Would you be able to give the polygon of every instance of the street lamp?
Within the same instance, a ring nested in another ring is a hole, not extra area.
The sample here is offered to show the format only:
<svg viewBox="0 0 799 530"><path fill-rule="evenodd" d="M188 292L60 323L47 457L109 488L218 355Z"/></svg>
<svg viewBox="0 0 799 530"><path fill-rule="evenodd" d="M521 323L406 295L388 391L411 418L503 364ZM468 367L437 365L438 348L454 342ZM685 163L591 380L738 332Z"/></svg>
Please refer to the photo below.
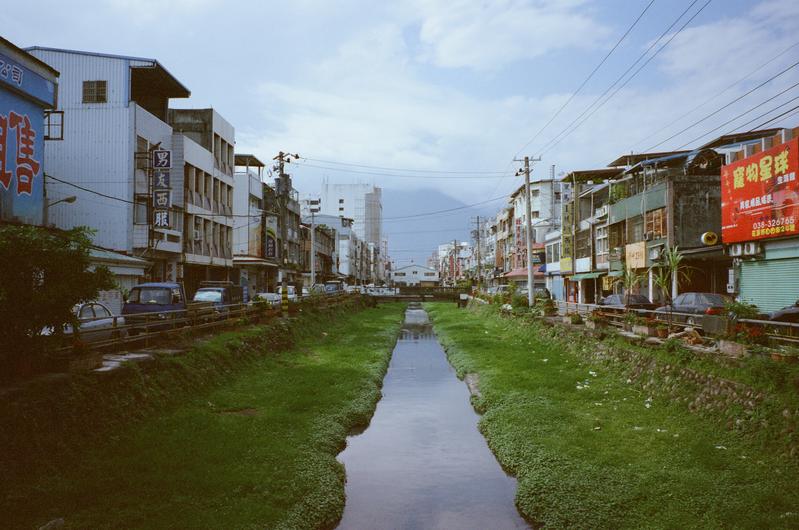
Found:
<svg viewBox="0 0 799 530"><path fill-rule="evenodd" d="M54 206L60 203L75 203L78 196L72 195L55 201L49 202L45 201L44 208L44 226L49 226L49 209Z"/></svg>

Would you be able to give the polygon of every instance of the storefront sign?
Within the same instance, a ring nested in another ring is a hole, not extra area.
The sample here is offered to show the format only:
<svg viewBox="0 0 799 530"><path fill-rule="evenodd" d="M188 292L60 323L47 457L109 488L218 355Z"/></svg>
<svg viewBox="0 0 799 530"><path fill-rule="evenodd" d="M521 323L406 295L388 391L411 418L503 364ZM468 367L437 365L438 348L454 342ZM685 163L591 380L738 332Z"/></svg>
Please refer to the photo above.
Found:
<svg viewBox="0 0 799 530"><path fill-rule="evenodd" d="M169 170L171 167L171 150L154 150L152 153L152 167L153 175L152 200L154 211L153 227L158 228L166 229L171 228L169 210L172 206L171 199L171 195Z"/></svg>
<svg viewBox="0 0 799 530"><path fill-rule="evenodd" d="M799 182L796 177L799 172L799 137L790 141L723 167L721 172L722 214L722 240L725 244L794 235L799 234Z"/></svg>
<svg viewBox="0 0 799 530"><path fill-rule="evenodd" d="M638 269L646 267L646 242L644 241L630 244L625 246L626 267L629 269Z"/></svg>

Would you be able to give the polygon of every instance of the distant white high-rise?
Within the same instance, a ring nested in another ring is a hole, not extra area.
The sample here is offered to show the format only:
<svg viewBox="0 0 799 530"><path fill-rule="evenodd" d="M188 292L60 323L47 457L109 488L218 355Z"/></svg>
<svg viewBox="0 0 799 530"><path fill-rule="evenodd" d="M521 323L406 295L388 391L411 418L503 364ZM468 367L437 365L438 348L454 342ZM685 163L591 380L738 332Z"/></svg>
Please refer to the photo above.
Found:
<svg viewBox="0 0 799 530"><path fill-rule="evenodd" d="M321 201L321 213L329 215L342 216L354 220L353 229L360 240L374 244L379 248L382 241L382 189L371 184L334 184L323 181L320 197Z"/></svg>

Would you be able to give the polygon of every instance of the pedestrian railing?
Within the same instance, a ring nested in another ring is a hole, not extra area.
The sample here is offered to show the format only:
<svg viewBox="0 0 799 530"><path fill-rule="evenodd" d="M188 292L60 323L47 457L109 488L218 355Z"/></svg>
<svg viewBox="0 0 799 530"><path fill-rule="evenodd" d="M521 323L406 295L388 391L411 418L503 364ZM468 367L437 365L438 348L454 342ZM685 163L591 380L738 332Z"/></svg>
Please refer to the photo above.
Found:
<svg viewBox="0 0 799 530"><path fill-rule="evenodd" d="M66 333L55 332L44 338L45 346L50 353L57 354L68 354L76 349L87 350L113 350L120 349L132 342L147 348L151 341L175 334L191 331L199 331L227 326L245 320L249 322L266 321L281 315L281 301L255 301L251 302L216 306L208 304L200 304L184 309L81 319L77 330ZM304 306L323 308L334 307L361 296L357 294L331 294L305 295L289 302L288 313L296 312Z"/></svg>

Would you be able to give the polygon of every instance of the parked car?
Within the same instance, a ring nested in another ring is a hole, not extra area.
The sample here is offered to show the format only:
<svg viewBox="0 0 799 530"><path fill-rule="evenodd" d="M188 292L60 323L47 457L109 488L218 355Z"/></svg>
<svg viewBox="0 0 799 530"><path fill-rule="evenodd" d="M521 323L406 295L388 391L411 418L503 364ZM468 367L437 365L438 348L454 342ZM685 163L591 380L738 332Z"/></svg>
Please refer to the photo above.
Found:
<svg viewBox="0 0 799 530"><path fill-rule="evenodd" d="M253 297L254 301L264 300L274 305L280 305L282 302L282 287L278 285L277 292L268 292L256 293ZM290 302L296 302L297 298L296 287L291 285L287 286L287 297ZM307 291L304 288L303 292Z"/></svg>
<svg viewBox="0 0 799 530"><path fill-rule="evenodd" d="M78 330L81 341L87 343L125 337L127 333L124 327L126 320L122 317L115 317L107 306L99 302L93 301L75 305L72 310L78 321ZM63 330L64 335L70 337L75 333L71 324L65 324ZM54 335L54 329L47 327L40 333L45 336Z"/></svg>
<svg viewBox="0 0 799 530"><path fill-rule="evenodd" d="M141 331L157 331L169 329L175 325L172 321L189 317L202 321L211 319L214 313L213 302L193 302L187 301L182 283L168 282L153 282L140 284L132 288L123 306L122 313L126 318L127 323L131 325L129 332L132 336ZM179 324L187 324L186 320Z"/></svg>
<svg viewBox="0 0 799 530"><path fill-rule="evenodd" d="M340 294L344 292L344 286L343 282L339 281L329 281L324 283L325 288L325 292L329 295L333 295Z"/></svg>
<svg viewBox="0 0 799 530"><path fill-rule="evenodd" d="M793 323L799 323L799 299L794 304L783 308L770 314L769 319L773 321Z"/></svg>
<svg viewBox="0 0 799 530"><path fill-rule="evenodd" d="M241 304L243 300L243 291L242 287L229 282L206 281L200 283L200 288L195 292L192 302L207 302L212 303L218 316L225 317L230 314L231 306L237 304Z"/></svg>
<svg viewBox="0 0 799 530"><path fill-rule="evenodd" d="M723 315L725 311L725 305L729 300L728 296L716 293L690 292L680 294L674 299L672 304L668 304L657 308L656 313L678 313L684 315L675 315L675 321L685 321L690 324L694 324L698 323L695 317L685 315Z"/></svg>
<svg viewBox="0 0 799 530"><path fill-rule="evenodd" d="M658 306L652 303L647 297L639 294L631 294L627 295L623 294L612 294L601 299L597 303L597 305L610 309L618 310L631 309L638 309L653 310Z"/></svg>

